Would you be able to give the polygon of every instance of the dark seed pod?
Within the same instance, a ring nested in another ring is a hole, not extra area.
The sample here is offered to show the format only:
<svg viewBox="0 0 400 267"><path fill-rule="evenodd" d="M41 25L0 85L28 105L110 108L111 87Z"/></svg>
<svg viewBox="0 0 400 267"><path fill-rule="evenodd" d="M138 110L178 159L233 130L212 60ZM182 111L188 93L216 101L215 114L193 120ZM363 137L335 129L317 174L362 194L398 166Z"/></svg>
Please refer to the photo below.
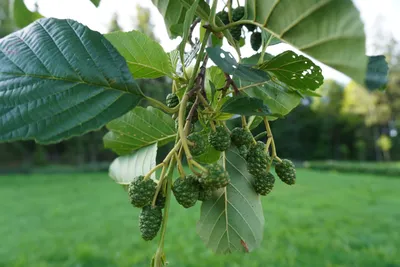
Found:
<svg viewBox="0 0 400 267"><path fill-rule="evenodd" d="M144 176L138 176L130 183L128 188L128 192L131 202L132 205L140 208L150 204L153 198L156 191L156 188L157 184L151 179L150 178L144 181Z"/></svg>
<svg viewBox="0 0 400 267"><path fill-rule="evenodd" d="M275 171L279 178L285 183L289 185L291 185L295 184L296 178L296 171L293 162L287 159L283 159L281 163L277 163L275 166Z"/></svg>
<svg viewBox="0 0 400 267"><path fill-rule="evenodd" d="M264 196L270 193L273 188L275 180L275 178L272 173L268 172L264 171L266 172L261 173L258 175L254 176L254 188L257 194L263 195Z"/></svg>
<svg viewBox="0 0 400 267"><path fill-rule="evenodd" d="M253 33L252 33L250 41L251 42L251 46L254 51L258 51L261 46L262 42L262 36L260 32L255 32Z"/></svg>
<svg viewBox="0 0 400 267"><path fill-rule="evenodd" d="M156 237L159 230L161 226L162 218L162 213L161 209L157 208L153 208L149 205L144 207L143 208L139 216L139 227L141 234L142 238L147 241L151 240L155 237Z"/></svg>

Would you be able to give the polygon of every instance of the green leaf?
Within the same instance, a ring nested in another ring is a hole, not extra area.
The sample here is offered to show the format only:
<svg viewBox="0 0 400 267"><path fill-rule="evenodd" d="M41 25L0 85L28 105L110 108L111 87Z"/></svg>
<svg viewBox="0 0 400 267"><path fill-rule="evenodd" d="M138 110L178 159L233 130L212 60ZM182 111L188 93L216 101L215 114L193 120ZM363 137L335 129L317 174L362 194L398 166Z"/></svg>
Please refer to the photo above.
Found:
<svg viewBox="0 0 400 267"><path fill-rule="evenodd" d="M143 175L147 174L152 168L156 166L157 144L156 143L142 148L129 155L121 156L115 159L111 164L109 168L109 175L115 182L119 184L126 185L133 181L136 176ZM155 178L155 174L154 172L150 178Z"/></svg>
<svg viewBox="0 0 400 267"><path fill-rule="evenodd" d="M42 18L43 16L37 12L33 12L29 10L26 6L24 2L24 0L11 0L12 2L12 16L14 20L17 27L22 28L26 27L27 26L31 23L38 19Z"/></svg>
<svg viewBox="0 0 400 267"><path fill-rule="evenodd" d="M27 27L0 40L0 141L7 141L33 139L42 143L53 143L100 128L106 123L124 114L137 105L143 97L131 75L124 59L110 43L100 34L73 20L62 20L51 18L46 18L37 21Z"/></svg>
<svg viewBox="0 0 400 267"><path fill-rule="evenodd" d="M244 253L253 251L255 248L259 247L262 239L264 226L264 218L260 198L255 192L252 185L253 179L251 175L247 172L246 163L244 159L240 157L235 149L226 152L226 169L230 175L231 183L226 187L218 190L213 193L212 199L203 202L201 208L200 219L197 226L197 231L200 237L208 248L212 249L216 253L225 254L235 252L240 252Z"/></svg>
<svg viewBox="0 0 400 267"><path fill-rule="evenodd" d="M129 68L135 78L148 78L150 79L165 76L172 77L173 70L171 64L168 54L163 49L160 44L156 42L146 35L137 31L132 31L130 32L116 32L105 34L105 36L126 60Z"/></svg>
<svg viewBox="0 0 400 267"><path fill-rule="evenodd" d="M241 95L229 98L222 106L220 111L227 113L244 115L249 116L256 115L263 116L267 115L271 115L269 108L264 104L262 99Z"/></svg>
<svg viewBox="0 0 400 267"><path fill-rule="evenodd" d="M164 145L174 140L176 135L174 120L170 116L155 108L150 106L146 108L138 107L121 117L108 123L107 127L109 131L103 138L105 148L111 149L115 152L120 155L128 154L135 150L145 147L151 144L158 143L159 147Z"/></svg>
<svg viewBox="0 0 400 267"><path fill-rule="evenodd" d="M255 128L261 123L263 122L263 117L259 116L250 116L247 125L250 130L254 129Z"/></svg>
<svg viewBox="0 0 400 267"><path fill-rule="evenodd" d="M262 37L264 42L267 42L269 40L268 46L270 46L281 43L281 41L273 36L273 35L264 29L262 29Z"/></svg>
<svg viewBox="0 0 400 267"><path fill-rule="evenodd" d="M195 0L152 0L153 4L156 6L163 17L167 28L168 33L170 37L174 38L178 36L182 36L183 30L183 26L186 12L193 4ZM209 6L204 0L200 0L199 5L197 8L196 13L201 19L207 20L210 10Z"/></svg>
<svg viewBox="0 0 400 267"><path fill-rule="evenodd" d="M351 0L305 0L301 1L285 0L246 0L247 19L254 21L259 26L268 31L281 40L292 45L303 52L321 62L349 76L360 83L364 82L367 66L367 58L365 55L365 39L364 26L360 18L359 12Z"/></svg>
<svg viewBox="0 0 400 267"><path fill-rule="evenodd" d="M179 59L179 52L178 50L174 50L168 53L168 54L171 67L171 69L174 71L172 72L177 72L177 68Z"/></svg>
<svg viewBox="0 0 400 267"><path fill-rule="evenodd" d="M226 79L223 72L220 68L216 66L211 66L213 67L208 68L206 72L205 87L207 97L211 102L212 107L215 108L222 91L218 90L219 89L223 88L225 84L225 79Z"/></svg>
<svg viewBox="0 0 400 267"><path fill-rule="evenodd" d="M258 68L272 73L281 81L288 85L301 90L315 90L320 87L323 83L324 77L323 77L321 68L317 65L316 65L309 59L301 55L298 55L292 51L286 51L271 59L260 64Z"/></svg>
<svg viewBox="0 0 400 267"><path fill-rule="evenodd" d="M237 76L243 80L255 82L263 82L269 80L270 76L265 72L251 67L243 64L238 64L231 54L223 50L219 47L209 47L206 49L209 57L212 61L226 73Z"/></svg>
<svg viewBox="0 0 400 267"><path fill-rule="evenodd" d="M272 80L265 82L259 83L255 83L244 81L234 76L234 79L241 92L251 97L255 97L263 100L264 104L266 104L270 110L272 114L278 116L283 116L287 114L300 103L302 96L299 92L292 89L285 84L276 80ZM254 64L259 59L259 53L249 58L242 59L242 62L246 64ZM277 118L275 117L269 116L269 120L273 120ZM271 56L266 53L266 57L268 58ZM301 92L305 92L303 89Z"/></svg>
<svg viewBox="0 0 400 267"><path fill-rule="evenodd" d="M183 66L184 64L184 57L186 44L189 38L189 35L190 27L192 23L193 22L197 7L199 3L199 0L195 0L193 4L188 10L185 15L185 21L184 19L183 29L182 40L180 44L179 45L180 58L182 63Z"/></svg>
<svg viewBox="0 0 400 267"><path fill-rule="evenodd" d="M94 5L97 7L99 6L101 0L90 0L93 4Z"/></svg>
<svg viewBox="0 0 400 267"><path fill-rule="evenodd" d="M240 88L249 86L249 87L241 91L245 94L251 97L255 97L261 99L263 103L267 105L271 112L274 116L269 116L269 119L272 120L276 119L276 115L283 116L287 114L299 104L302 97L297 92L290 89L284 84L277 81L272 81L262 84L257 85L246 83L247 82L238 81L237 84Z"/></svg>
<svg viewBox="0 0 400 267"><path fill-rule="evenodd" d="M367 88L371 90L375 89L379 89L383 88L387 85L388 81L388 66L386 61L385 56L381 55L377 56L371 56L369 57L367 73L365 84L366 84Z"/></svg>

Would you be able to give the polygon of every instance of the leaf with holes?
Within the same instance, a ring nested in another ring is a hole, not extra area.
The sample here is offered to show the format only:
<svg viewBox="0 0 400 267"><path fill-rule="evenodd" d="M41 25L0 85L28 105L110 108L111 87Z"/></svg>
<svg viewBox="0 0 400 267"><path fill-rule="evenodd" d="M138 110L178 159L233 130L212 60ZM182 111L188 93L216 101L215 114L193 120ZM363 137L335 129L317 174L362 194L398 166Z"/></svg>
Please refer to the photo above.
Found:
<svg viewBox="0 0 400 267"><path fill-rule="evenodd" d="M267 105L271 112L275 116L269 116L269 120L275 120L277 116L285 116L299 104L301 100L301 95L296 92L292 90L286 85L277 81L273 82L272 81L257 85L249 83L242 81L237 81L237 85L241 88L247 88L241 91L248 96L261 99L265 105Z"/></svg>
<svg viewBox="0 0 400 267"><path fill-rule="evenodd" d="M109 168L109 175L113 180L119 184L126 185L133 181L136 176L143 175L147 174L152 168L156 166L157 144L156 143L142 148L129 155L121 156L115 159L111 164ZM155 174L154 172L150 178L155 178Z"/></svg>
<svg viewBox="0 0 400 267"><path fill-rule="evenodd" d="M173 71L169 56L163 49L160 44L156 42L146 35L137 31L132 31L130 32L115 32L107 34L105 36L126 60L129 68L135 78L156 78L164 76L173 77Z"/></svg>
<svg viewBox="0 0 400 267"><path fill-rule="evenodd" d="M112 45L100 34L73 20L62 20L51 18L46 18L37 21L27 27L0 40L0 141L7 141L33 139L42 143L53 143L100 128L106 123L124 114L136 106L143 97L131 75L124 59Z"/></svg>
<svg viewBox="0 0 400 267"><path fill-rule="evenodd" d="M217 253L224 254L235 252L240 252L244 253L249 252L260 246L263 234L264 224L264 217L260 199L253 189L253 177L247 172L246 161L238 154L236 149L232 149L226 152L226 169L230 176L231 182L225 187L214 192L211 199L203 202L201 207L200 218L197 227L197 232L207 247Z"/></svg>
<svg viewBox="0 0 400 267"><path fill-rule="evenodd" d="M262 99L241 95L229 98L222 106L220 111L225 113L238 114L248 116L256 115L261 116L272 115L267 105L264 104Z"/></svg>
<svg viewBox="0 0 400 267"><path fill-rule="evenodd" d="M226 73L236 76L243 80L247 81L258 82L262 82L270 80L270 76L265 72L254 68L250 65L245 65L237 63L236 61L230 53L223 50L219 47L210 47L206 49L209 56L212 61Z"/></svg>
<svg viewBox="0 0 400 267"><path fill-rule="evenodd" d="M150 106L146 108L137 107L123 116L107 124L108 132L103 139L105 147L111 149L119 155L125 155L130 153L135 150L145 147L154 143L158 143L158 146L162 146L174 140L176 135L174 121L170 116L155 108Z"/></svg>
<svg viewBox="0 0 400 267"><path fill-rule="evenodd" d="M369 56L368 69L365 83L368 89L372 90L375 89L384 89L388 82L388 66L386 61L385 56L381 55L377 56Z"/></svg>
<svg viewBox="0 0 400 267"><path fill-rule="evenodd" d="M261 99L265 105L267 105L271 112L273 114L277 116L284 116L287 114L300 103L302 97L303 96L296 91L292 89L287 85L281 82L272 80L260 83L254 83L242 80L234 76L234 79L240 91L247 95L251 97L255 97ZM246 64L254 64L259 59L259 54L256 55L249 58L242 59L242 62ZM269 120L275 120L276 117L269 116ZM266 55L263 59L271 57L270 55Z"/></svg>
<svg viewBox="0 0 400 267"><path fill-rule="evenodd" d="M281 40L293 46L315 59L349 76L361 84L364 83L367 67L367 58L365 54L365 39L364 26L360 18L359 12L351 0L304 0L300 1L286 0L254 0L250 1L246 1L246 9L247 19L253 21L260 27L268 31Z"/></svg>
<svg viewBox="0 0 400 267"><path fill-rule="evenodd" d="M281 81L297 89L304 90L310 89L311 90L315 90L320 87L323 83L324 77L323 77L321 68L313 63L311 60L301 55L298 55L292 51L286 51L271 59L260 64L258 68L268 72L272 73Z"/></svg>

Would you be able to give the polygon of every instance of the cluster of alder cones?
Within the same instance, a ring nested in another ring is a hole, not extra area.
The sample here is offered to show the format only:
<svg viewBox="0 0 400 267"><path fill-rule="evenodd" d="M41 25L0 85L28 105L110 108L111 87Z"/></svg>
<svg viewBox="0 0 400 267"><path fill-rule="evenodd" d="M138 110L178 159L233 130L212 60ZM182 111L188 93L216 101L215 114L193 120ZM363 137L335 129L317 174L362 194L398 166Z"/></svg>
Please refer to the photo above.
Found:
<svg viewBox="0 0 400 267"><path fill-rule="evenodd" d="M216 151L225 151L233 145L237 148L238 153L246 160L248 172L253 176L253 186L256 193L264 196L270 193L273 188L275 180L274 176L270 171L272 164L275 163L275 172L280 179L287 184L291 185L295 183L296 177L296 173L294 165L290 160L270 157L265 143L255 140L251 132L244 128L237 127L230 130L224 125L217 125L207 135L200 131L191 132L187 137L189 144L191 154L196 157L206 152L208 146L212 146ZM176 178L172 186L173 193L177 202L185 208L189 208L195 205L198 200L202 201L206 201L212 198L213 192L228 185L230 181L229 174L220 163L212 163L204 166L205 171L200 174L186 174ZM139 218L139 226L142 237L146 240L151 240L156 236L160 228L162 221L162 209L164 208L166 198L162 191L157 192L157 183L148 176L141 175L137 177L130 183L128 191L131 203L135 207L142 208ZM179 104L179 98L174 94L168 94L166 101L167 106L173 108ZM194 103L188 102L187 107L188 112Z"/></svg>

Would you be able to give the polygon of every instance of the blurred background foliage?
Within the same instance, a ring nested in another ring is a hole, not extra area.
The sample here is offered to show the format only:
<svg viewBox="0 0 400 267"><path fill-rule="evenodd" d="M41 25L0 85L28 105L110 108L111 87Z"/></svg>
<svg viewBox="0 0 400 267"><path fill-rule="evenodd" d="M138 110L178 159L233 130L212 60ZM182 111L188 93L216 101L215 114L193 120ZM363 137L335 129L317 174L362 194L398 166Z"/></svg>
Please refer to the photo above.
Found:
<svg viewBox="0 0 400 267"><path fill-rule="evenodd" d="M398 45L391 36L385 36L386 42L377 42L376 46L384 53L390 66L390 74L388 87L386 91L377 91L371 92L356 83L341 84L333 80L326 80L318 92L322 97L310 97L304 98L300 105L286 117L272 123L273 130L280 156L290 158L297 161L327 160L366 161L400 161L400 138L397 130L400 125L400 68L397 63L400 59ZM104 128L80 137L76 137L57 144L44 146L30 141L25 141L0 144L0 151L7 151L0 154L0 172L21 171L29 171L37 166L55 165L72 166L77 166L84 169L107 169L108 163L116 157L111 151L105 150L102 146L102 137L108 131ZM137 80L145 93L156 99L164 100L171 86L171 81L167 77L151 80ZM18 29L18 23L12 17L8 0L0 0L0 38ZM132 22L132 28L142 32L157 40L153 32L154 27L151 23L149 10L137 5L137 15ZM118 23L118 17L115 13L109 24L109 32L116 31L122 29ZM158 156L162 157L169 147L162 147ZM377 36L385 34L377 23ZM38 13L32 12L34 18ZM255 131L262 131L261 127Z"/></svg>

